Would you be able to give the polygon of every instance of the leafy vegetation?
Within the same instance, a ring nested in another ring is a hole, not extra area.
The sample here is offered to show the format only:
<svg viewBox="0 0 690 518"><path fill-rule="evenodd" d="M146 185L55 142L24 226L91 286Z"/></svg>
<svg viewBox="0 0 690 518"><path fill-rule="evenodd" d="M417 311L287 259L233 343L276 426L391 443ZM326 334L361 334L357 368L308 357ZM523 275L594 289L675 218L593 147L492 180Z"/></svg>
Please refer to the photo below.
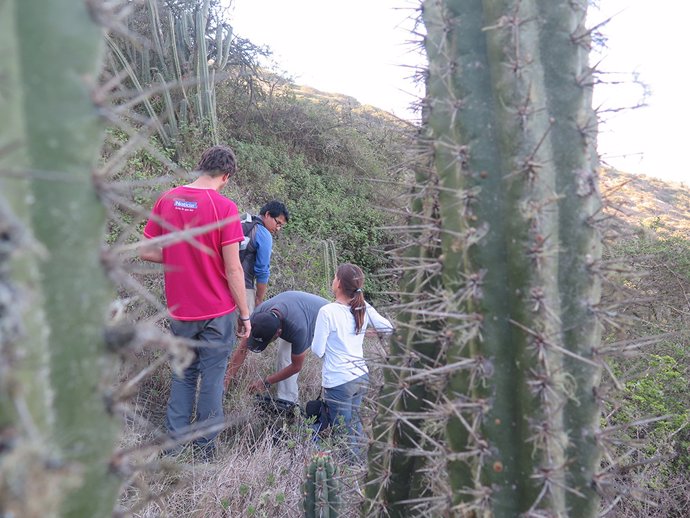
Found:
<svg viewBox="0 0 690 518"><path fill-rule="evenodd" d="M620 394L608 401L606 413L606 428L611 431L610 459L619 459L616 466L610 465L611 485L619 495L608 498L609 504L617 503L616 516L685 516L690 509L686 491L690 464L690 301L690 241L685 230L689 222L687 216L679 217L652 209L641 209L637 204L635 214L622 214L613 206L609 211L620 218L612 224L625 236L611 243L607 255L615 273L605 299L619 324L608 328L607 342L618 350L618 356L612 364L612 373L621 388ZM634 194L645 206L654 207L671 193L682 199L684 191L665 184L649 188L651 180L627 178L614 171L619 183L632 181L648 187L635 189ZM657 225L663 219L665 225ZM632 495L627 499L620 495Z"/></svg>
<svg viewBox="0 0 690 518"><path fill-rule="evenodd" d="M293 117L303 109L314 122L309 133L284 130L301 117L280 124L280 128L253 126L252 137L242 141L233 131L232 124L221 124L220 138L237 152L239 172L230 184L228 193L242 211L255 213L269 199L279 199L285 202L291 214L290 222L277 240L274 278L270 285L271 294L290 287L290 283L281 281L283 277L292 278L292 272L301 271L304 279L300 281L306 291L319 292L329 287L330 281L323 283L323 249L332 242L339 261L352 261L373 274L390 266L391 262L384 252L394 245L394 236L384 228L400 223L402 219L397 208L402 203L403 181L407 173L403 165L408 138L402 126L370 108L356 106L350 113L351 121L341 124L340 131L333 129L330 119L337 119L341 101L337 98L315 104L311 99L298 99L288 91L284 96L251 108L252 116L259 120L264 111L273 109L274 102L286 107L292 102ZM129 158L119 178L129 180L167 180L166 184L141 185L134 188L132 201L140 203L142 194L151 197L159 190L185 178L168 175L169 167L144 148ZM174 152L155 142L150 143L168 157L176 156L178 165L187 170L193 169L197 158L207 143L195 129L190 128L180 133L180 141L186 143ZM367 293L378 298L391 287L383 278L368 276ZM125 143L114 134L110 139L111 153ZM331 143L332 153L315 152L325 139ZM228 84L221 83L216 86L220 99Z"/></svg>

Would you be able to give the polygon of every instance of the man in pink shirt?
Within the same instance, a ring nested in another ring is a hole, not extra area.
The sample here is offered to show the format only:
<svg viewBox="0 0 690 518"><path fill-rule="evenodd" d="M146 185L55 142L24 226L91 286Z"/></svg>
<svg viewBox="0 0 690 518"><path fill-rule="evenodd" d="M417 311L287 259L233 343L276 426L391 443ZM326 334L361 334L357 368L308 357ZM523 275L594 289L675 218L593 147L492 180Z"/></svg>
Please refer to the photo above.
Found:
<svg viewBox="0 0 690 518"><path fill-rule="evenodd" d="M246 299L243 270L239 258L239 244L244 238L236 205L220 193L236 170L235 155L229 147L215 145L204 152L196 169L198 176L192 183L171 189L157 200L143 234L149 240L140 253L141 259L164 264L166 300L171 319L171 331L177 336L202 342L194 349L195 359L180 377L173 375L167 410L167 426L171 436L183 442L186 433L195 436L194 443L206 458L211 458L215 450L214 441L223 420L223 379L229 356L235 344L235 327L239 337L248 336L251 327ZM197 397L197 383L200 377L201 381ZM196 416L191 415L196 403Z"/></svg>

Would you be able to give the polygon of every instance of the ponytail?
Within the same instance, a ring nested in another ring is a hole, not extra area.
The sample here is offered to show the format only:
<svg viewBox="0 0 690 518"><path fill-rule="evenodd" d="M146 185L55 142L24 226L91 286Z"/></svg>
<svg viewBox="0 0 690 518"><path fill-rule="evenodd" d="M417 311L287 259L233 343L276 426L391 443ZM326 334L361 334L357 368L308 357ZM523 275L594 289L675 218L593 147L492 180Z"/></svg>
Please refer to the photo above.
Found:
<svg viewBox="0 0 690 518"><path fill-rule="evenodd" d="M362 287L364 283L364 275L362 271L358 266L348 263L344 263L339 266L336 272L336 276L341 284L341 288L346 295L350 298L350 309L355 321L355 333L358 334L362 331L366 312L366 304Z"/></svg>
<svg viewBox="0 0 690 518"><path fill-rule="evenodd" d="M366 304L363 292L361 288L358 288L355 292L353 297L350 302L350 308L355 320L355 334L359 334L361 331L364 324L364 320Z"/></svg>

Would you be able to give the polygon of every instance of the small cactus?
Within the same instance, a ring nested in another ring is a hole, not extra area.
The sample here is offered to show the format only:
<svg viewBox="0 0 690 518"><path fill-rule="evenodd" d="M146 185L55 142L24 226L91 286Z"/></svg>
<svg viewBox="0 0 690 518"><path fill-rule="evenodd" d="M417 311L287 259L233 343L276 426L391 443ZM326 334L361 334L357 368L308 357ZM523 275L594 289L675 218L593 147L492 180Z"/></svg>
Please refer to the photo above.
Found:
<svg viewBox="0 0 690 518"><path fill-rule="evenodd" d="M332 457L328 453L320 452L312 456L305 470L306 476L304 484L304 498L303 503L306 518L318 517L325 518L335 518L339 515L340 501L338 478L338 468L334 464Z"/></svg>

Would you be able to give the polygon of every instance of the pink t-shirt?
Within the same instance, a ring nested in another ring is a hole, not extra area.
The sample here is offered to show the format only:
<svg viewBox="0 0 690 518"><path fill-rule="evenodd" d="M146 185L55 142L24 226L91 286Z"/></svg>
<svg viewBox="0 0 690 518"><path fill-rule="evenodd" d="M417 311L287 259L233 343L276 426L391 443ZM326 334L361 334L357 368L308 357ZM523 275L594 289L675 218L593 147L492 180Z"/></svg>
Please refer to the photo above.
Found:
<svg viewBox="0 0 690 518"><path fill-rule="evenodd" d="M165 292L170 315L177 320L204 320L227 314L235 310L236 306L229 288L222 255L222 246L242 241L243 233L236 204L213 189L199 189L183 186L168 191L159 198L153 208L151 217L147 223L143 233L146 238L154 238L174 231L209 225L219 222L224 223L192 238L201 246L194 246L183 240L163 247L163 263L165 267Z"/></svg>

